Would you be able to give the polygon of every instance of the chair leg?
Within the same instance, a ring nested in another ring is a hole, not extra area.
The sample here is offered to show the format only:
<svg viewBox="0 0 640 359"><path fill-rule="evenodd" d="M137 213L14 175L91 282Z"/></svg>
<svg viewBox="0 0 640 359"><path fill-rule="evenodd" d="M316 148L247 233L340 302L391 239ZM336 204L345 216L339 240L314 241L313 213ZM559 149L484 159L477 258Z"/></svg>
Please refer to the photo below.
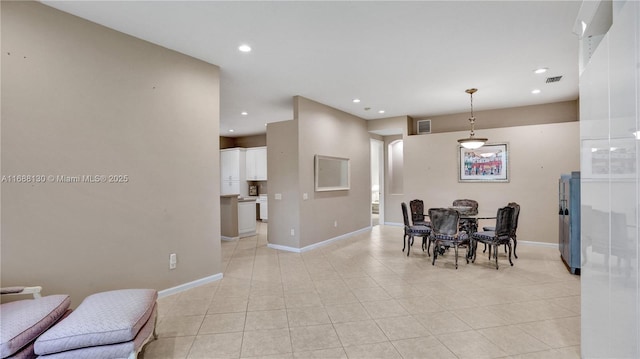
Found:
<svg viewBox="0 0 640 359"><path fill-rule="evenodd" d="M497 254L498 250L498 246L496 243L494 250L495 256L496 268L498 271L498 256Z"/></svg>
<svg viewBox="0 0 640 359"><path fill-rule="evenodd" d="M435 264L435 261L437 257L437 253L438 241L435 241L434 244L434 249L432 262L432 266L436 265Z"/></svg>
<svg viewBox="0 0 640 359"><path fill-rule="evenodd" d="M454 244L455 254L455 267L457 270L458 266L458 245L456 244Z"/></svg>
<svg viewBox="0 0 640 359"><path fill-rule="evenodd" d="M518 257L516 253L517 242L517 238L515 237L512 238L514 243L513 248L513 253L515 258L517 259Z"/></svg>
<svg viewBox="0 0 640 359"><path fill-rule="evenodd" d="M403 246L402 250L404 253L406 245L407 241L407 234L404 234L403 239Z"/></svg>
<svg viewBox="0 0 640 359"><path fill-rule="evenodd" d="M472 263L476 263L475 262L477 251L477 241L475 240L473 240L473 248L471 256L472 256Z"/></svg>
<svg viewBox="0 0 640 359"><path fill-rule="evenodd" d="M409 235L408 242L407 251L407 255L408 257L410 253L410 249L413 244L414 239L413 235Z"/></svg>
<svg viewBox="0 0 640 359"><path fill-rule="evenodd" d="M509 252L509 262L512 267L513 265L513 263L511 257L511 244L509 240L507 243L509 251L508 254Z"/></svg>

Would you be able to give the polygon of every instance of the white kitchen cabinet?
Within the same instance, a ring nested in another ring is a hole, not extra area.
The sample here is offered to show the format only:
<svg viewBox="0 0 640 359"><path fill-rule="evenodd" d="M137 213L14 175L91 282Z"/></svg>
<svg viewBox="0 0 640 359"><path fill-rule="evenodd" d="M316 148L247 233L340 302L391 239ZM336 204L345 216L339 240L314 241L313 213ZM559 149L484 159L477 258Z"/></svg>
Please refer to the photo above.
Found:
<svg viewBox="0 0 640 359"><path fill-rule="evenodd" d="M257 201L258 201L259 205L260 213L260 218L263 222L267 222L268 218L268 196L266 195L260 195Z"/></svg>
<svg viewBox="0 0 640 359"><path fill-rule="evenodd" d="M240 182L237 180L222 180L221 183L221 195L234 194L240 194Z"/></svg>
<svg viewBox="0 0 640 359"><path fill-rule="evenodd" d="M238 194L246 197L248 190L246 183L246 149L242 148L233 148L231 149L225 149L220 151L220 165L221 187L221 195L234 194Z"/></svg>
<svg viewBox="0 0 640 359"><path fill-rule="evenodd" d="M248 148L246 151L246 179L254 181L262 181L267 180L267 147L255 147L253 148Z"/></svg>
<svg viewBox="0 0 640 359"><path fill-rule="evenodd" d="M238 202L238 233L240 238L255 235L256 233L256 203L255 199L253 200L246 200Z"/></svg>

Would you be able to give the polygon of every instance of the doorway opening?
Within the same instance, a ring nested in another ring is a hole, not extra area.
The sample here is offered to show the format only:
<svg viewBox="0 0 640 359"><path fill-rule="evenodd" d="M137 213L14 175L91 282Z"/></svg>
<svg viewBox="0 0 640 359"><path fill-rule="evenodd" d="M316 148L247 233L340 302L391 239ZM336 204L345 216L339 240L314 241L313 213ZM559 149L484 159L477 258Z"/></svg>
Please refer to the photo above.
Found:
<svg viewBox="0 0 640 359"><path fill-rule="evenodd" d="M384 223L384 146L384 142L376 139L370 139L371 166L371 225L374 226Z"/></svg>

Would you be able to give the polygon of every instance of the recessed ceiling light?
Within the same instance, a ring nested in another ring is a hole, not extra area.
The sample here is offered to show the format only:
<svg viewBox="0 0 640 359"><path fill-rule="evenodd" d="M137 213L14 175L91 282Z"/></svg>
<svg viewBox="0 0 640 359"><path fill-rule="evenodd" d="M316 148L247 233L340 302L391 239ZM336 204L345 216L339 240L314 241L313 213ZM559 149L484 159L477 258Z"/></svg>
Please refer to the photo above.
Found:
<svg viewBox="0 0 640 359"><path fill-rule="evenodd" d="M233 129L229 129L228 132L234 132L234 130Z"/></svg>
<svg viewBox="0 0 640 359"><path fill-rule="evenodd" d="M360 99L356 98L351 101L354 103L360 103Z"/></svg>
<svg viewBox="0 0 640 359"><path fill-rule="evenodd" d="M385 111L383 110L379 110L378 113L381 114L385 113Z"/></svg>
<svg viewBox="0 0 640 359"><path fill-rule="evenodd" d="M238 47L238 50L242 52L249 52L251 51L251 47L249 45L243 44Z"/></svg>
<svg viewBox="0 0 640 359"><path fill-rule="evenodd" d="M535 89L530 92L533 94L538 94L542 91L539 89Z"/></svg>
<svg viewBox="0 0 640 359"><path fill-rule="evenodd" d="M539 68L533 71L535 72L533 73L538 74L542 74L548 71L548 68Z"/></svg>
<svg viewBox="0 0 640 359"><path fill-rule="evenodd" d="M249 114L245 111L244 111L240 113L242 114L240 115L246 116Z"/></svg>

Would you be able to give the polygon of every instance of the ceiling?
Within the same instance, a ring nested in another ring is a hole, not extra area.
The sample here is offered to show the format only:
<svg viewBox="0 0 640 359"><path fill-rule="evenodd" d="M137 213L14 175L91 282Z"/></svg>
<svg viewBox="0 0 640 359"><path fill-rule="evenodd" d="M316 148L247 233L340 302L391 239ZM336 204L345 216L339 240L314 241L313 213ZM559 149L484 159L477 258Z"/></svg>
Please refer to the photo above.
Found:
<svg viewBox="0 0 640 359"><path fill-rule="evenodd" d="M131 35L219 66L221 70L221 96L220 135L234 137L264 133L266 123L293 119L292 96L300 95L368 120L407 115L418 118L469 111L469 96L464 90L473 87L480 89L474 96L474 111L574 100L578 97L578 38L572 31L580 6L580 1L306 1L285 2L265 1L42 1L47 5ZM253 50L249 54L238 51L240 44L249 44ZM546 83L547 77L563 76L560 82ZM532 71L541 67L549 68L547 73L538 75ZM542 90L537 95L530 92L535 89Z"/></svg>

